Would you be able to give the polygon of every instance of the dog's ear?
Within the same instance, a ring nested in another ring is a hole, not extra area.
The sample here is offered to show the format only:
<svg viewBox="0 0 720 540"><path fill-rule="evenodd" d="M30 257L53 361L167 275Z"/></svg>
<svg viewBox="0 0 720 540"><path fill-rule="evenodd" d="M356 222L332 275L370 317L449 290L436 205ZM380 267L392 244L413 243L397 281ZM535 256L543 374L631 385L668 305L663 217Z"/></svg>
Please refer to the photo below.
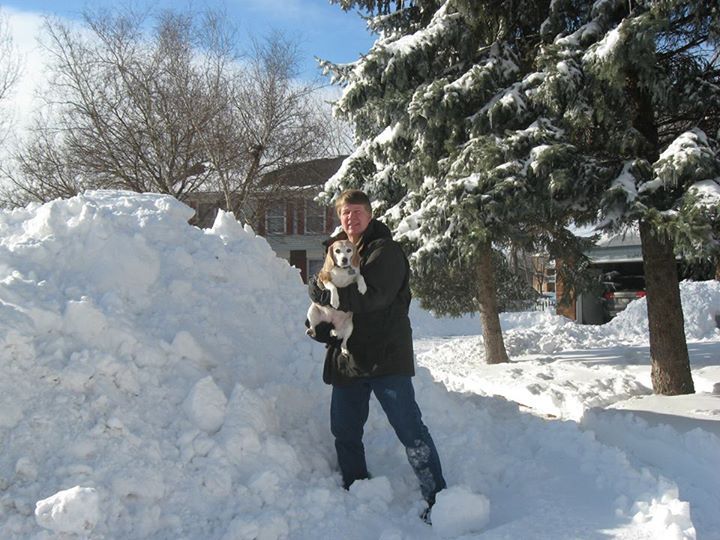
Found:
<svg viewBox="0 0 720 540"><path fill-rule="evenodd" d="M361 260L358 248L353 244L352 243L353 249L353 254L351 259L351 263L352 267L359 268Z"/></svg>
<svg viewBox="0 0 720 540"><path fill-rule="evenodd" d="M329 279L330 273L335 265L335 261L332 254L333 252L333 245L331 244L327 250L325 260L322 268L319 274L322 281L328 281Z"/></svg>

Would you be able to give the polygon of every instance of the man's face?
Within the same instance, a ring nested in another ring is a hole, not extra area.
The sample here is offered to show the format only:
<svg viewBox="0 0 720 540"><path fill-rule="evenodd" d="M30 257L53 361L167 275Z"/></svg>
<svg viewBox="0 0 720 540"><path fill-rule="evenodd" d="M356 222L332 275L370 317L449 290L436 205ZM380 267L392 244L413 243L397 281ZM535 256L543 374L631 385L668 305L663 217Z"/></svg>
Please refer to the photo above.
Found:
<svg viewBox="0 0 720 540"><path fill-rule="evenodd" d="M352 239L357 239L364 233L371 219L371 214L363 204L346 204L341 207L340 214L341 225L346 234Z"/></svg>

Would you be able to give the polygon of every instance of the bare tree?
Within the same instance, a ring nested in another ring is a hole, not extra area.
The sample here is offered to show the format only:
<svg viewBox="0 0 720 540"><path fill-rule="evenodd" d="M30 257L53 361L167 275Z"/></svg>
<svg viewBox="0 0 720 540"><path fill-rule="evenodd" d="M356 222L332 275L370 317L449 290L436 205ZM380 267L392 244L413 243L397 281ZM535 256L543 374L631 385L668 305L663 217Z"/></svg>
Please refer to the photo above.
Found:
<svg viewBox="0 0 720 540"><path fill-rule="evenodd" d="M239 55L237 35L222 12L205 12L201 18L187 13L161 12L149 37L144 31L148 17L132 13L85 13L83 33L55 20L46 21L46 43L53 75L48 105L59 111L55 125L40 124L32 139L16 156L13 178L14 194L5 196L6 200L45 200L91 187L112 188L168 193L182 200L198 190L221 192L225 208L251 223L259 206L248 204L249 194L263 193L269 202L276 187L262 180L268 172L325 155L333 145L341 145L338 126L319 102L319 86L298 81L298 50L292 41L277 33L254 41L246 57Z"/></svg>
<svg viewBox="0 0 720 540"><path fill-rule="evenodd" d="M75 99L68 114L66 132L68 150L84 160L86 172L95 176L103 187L119 187L140 191L154 191L171 194L179 198L201 185L207 172L204 166L204 155L196 133L196 126L203 126L213 121L213 104L209 102L202 78L203 66L195 67L192 48L193 28L190 16L166 12L158 19L150 48L143 44L141 31L142 17L85 16L87 25L97 40L87 45L59 24L48 25L56 56L57 88L70 90L68 98Z"/></svg>
<svg viewBox="0 0 720 540"><path fill-rule="evenodd" d="M272 201L274 192L287 186L268 183L263 180L268 172L324 155L330 135L327 118L318 106L318 86L297 80L298 52L294 43L277 32L262 40L253 40L251 52L227 78L223 88L228 90L227 108L222 118L208 134L206 141L208 154L216 175L217 189L224 195L226 207L247 222L255 222L257 213L262 211L262 201ZM262 194L260 207L247 204L249 195L254 193L256 201L259 190ZM230 131L237 137L229 142L226 135Z"/></svg>
<svg viewBox="0 0 720 540"><path fill-rule="evenodd" d="M333 157L351 154L355 147L353 130L351 125L346 121L334 115L332 109L334 100L318 99L316 103L318 114L323 119L325 148L323 150L323 154L328 157Z"/></svg>
<svg viewBox="0 0 720 540"><path fill-rule="evenodd" d="M218 102L211 74L216 72L217 56L198 54L196 50L203 46L203 28L195 24L192 15L167 12L160 13L149 39L143 31L147 17L131 13L115 14L101 12L84 14L84 33L55 20L45 21L46 47L50 60L52 92L47 97L48 106L57 111L56 123L39 125L29 143L16 154L16 166L13 181L17 193L31 199L44 198L86 187L119 188L142 192L150 191L171 194L181 200L204 184L212 173L207 164L207 156L200 132L215 123L224 110ZM63 170L62 174L44 178L38 171ZM50 180L58 185L48 187Z"/></svg>
<svg viewBox="0 0 720 540"><path fill-rule="evenodd" d="M23 149L12 156L14 162L12 166L1 166L7 182L0 188L0 198L4 205L12 207L21 206L31 202L42 202L58 198L67 198L76 195L92 185L84 180L79 171L80 167L72 162L73 157L64 144L62 133L50 126L46 118L38 118Z"/></svg>
<svg viewBox="0 0 720 540"><path fill-rule="evenodd" d="M0 10L0 103L7 99L12 88L17 81L20 73L20 60L11 35L7 17ZM0 141L4 138L8 127L3 116L0 120Z"/></svg>

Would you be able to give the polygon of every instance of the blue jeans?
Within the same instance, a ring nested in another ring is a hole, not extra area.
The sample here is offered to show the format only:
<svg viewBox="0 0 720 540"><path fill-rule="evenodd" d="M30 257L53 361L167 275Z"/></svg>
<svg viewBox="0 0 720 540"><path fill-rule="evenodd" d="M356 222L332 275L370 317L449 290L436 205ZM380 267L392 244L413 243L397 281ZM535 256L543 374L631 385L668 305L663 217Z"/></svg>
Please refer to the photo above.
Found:
<svg viewBox="0 0 720 540"><path fill-rule="evenodd" d="M331 406L331 431L335 438L335 445L344 486L346 490L355 480L368 478L368 474L362 440L364 425L369 415L369 401L371 392L375 394L398 438L405 447L408 460L419 481L422 495L429 504L434 504L436 493L446 487L437 451L427 428L422 421L421 412L415 400L414 391L410 376L384 376L372 378L364 378L350 384L341 386L333 386Z"/></svg>

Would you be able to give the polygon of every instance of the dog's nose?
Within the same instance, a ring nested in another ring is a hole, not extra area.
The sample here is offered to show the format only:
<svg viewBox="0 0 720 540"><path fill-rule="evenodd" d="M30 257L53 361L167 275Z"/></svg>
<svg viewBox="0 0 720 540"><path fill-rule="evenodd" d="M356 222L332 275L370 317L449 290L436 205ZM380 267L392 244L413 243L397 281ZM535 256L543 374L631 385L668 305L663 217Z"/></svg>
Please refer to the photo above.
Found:
<svg viewBox="0 0 720 540"><path fill-rule="evenodd" d="M342 264L344 265L348 263L348 258L346 257L342 257Z"/></svg>

